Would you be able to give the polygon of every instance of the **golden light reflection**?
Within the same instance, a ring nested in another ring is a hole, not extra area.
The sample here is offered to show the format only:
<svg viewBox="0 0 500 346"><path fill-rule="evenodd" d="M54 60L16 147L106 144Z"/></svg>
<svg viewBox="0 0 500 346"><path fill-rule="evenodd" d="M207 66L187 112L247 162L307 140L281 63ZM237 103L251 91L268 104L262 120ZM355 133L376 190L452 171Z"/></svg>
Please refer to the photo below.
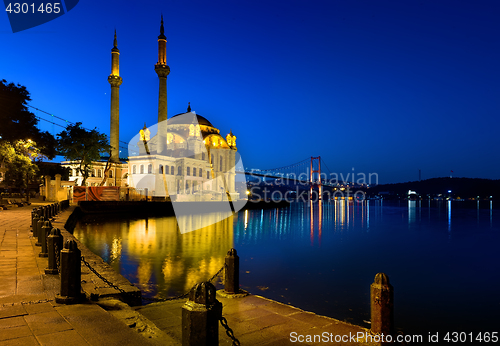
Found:
<svg viewBox="0 0 500 346"><path fill-rule="evenodd" d="M234 246L233 229L233 216L191 232L181 234L175 217L169 217L123 221L119 220L111 222L80 226L75 229L74 235L90 249L105 259L118 272L123 271L129 280L146 292L153 292L153 296L163 296L183 293L192 287L195 283L207 280L221 268L228 250ZM223 217L217 213L197 215L190 222L196 224L219 220ZM165 288L158 292L159 285Z"/></svg>

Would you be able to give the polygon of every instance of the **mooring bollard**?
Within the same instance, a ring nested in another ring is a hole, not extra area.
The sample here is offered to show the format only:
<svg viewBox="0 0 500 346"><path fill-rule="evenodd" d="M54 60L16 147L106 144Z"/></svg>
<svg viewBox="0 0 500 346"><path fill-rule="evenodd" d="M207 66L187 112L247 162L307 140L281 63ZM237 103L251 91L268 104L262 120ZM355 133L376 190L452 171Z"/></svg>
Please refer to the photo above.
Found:
<svg viewBox="0 0 500 346"><path fill-rule="evenodd" d="M37 223L39 219L38 212L36 211L33 216L32 223L32 227L33 237L37 237Z"/></svg>
<svg viewBox="0 0 500 346"><path fill-rule="evenodd" d="M76 242L73 240L69 240L64 244L64 248L60 253L60 269L61 285L60 294L55 297L57 303L64 304L70 304L77 303L80 297L81 289L81 252L78 248Z"/></svg>
<svg viewBox="0 0 500 346"><path fill-rule="evenodd" d="M235 293L239 293L240 289L239 288L239 257L235 248L231 248L228 252L225 258L225 267L226 265L225 271L224 288L225 292L231 294Z"/></svg>
<svg viewBox="0 0 500 346"><path fill-rule="evenodd" d="M393 288L389 281L388 276L384 273L377 273L374 280L370 287L371 305L371 331L374 333L388 335L392 335L393 331Z"/></svg>
<svg viewBox="0 0 500 346"><path fill-rule="evenodd" d="M60 252L63 247L63 236L61 235L61 231L57 228L53 228L51 231L47 241L48 243L48 268L45 269L45 274L59 274L60 256Z"/></svg>
<svg viewBox="0 0 500 346"><path fill-rule="evenodd" d="M43 216L39 218L37 224L37 240L35 244L37 246L41 246L40 239L40 234L45 221L47 220Z"/></svg>
<svg viewBox="0 0 500 346"><path fill-rule="evenodd" d="M31 221L30 226L32 232L33 230L33 221L36 214L36 208L33 208L32 212L31 213Z"/></svg>
<svg viewBox="0 0 500 346"><path fill-rule="evenodd" d="M39 253L39 257L48 257L47 241L48 237L48 236L52 228L50 221L46 221L42 227L40 234L39 241L41 244L41 252Z"/></svg>
<svg viewBox="0 0 500 346"><path fill-rule="evenodd" d="M182 346L218 346L218 327L219 321L222 317L222 304L216 298L216 289L214 285L209 282L203 282L194 286L189 293L189 298L182 308Z"/></svg>

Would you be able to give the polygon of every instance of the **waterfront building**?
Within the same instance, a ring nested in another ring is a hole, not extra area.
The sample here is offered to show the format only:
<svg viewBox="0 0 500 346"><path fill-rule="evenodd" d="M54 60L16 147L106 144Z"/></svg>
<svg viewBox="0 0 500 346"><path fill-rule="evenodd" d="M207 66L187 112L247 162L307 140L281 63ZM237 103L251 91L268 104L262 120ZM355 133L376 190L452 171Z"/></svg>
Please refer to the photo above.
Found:
<svg viewBox="0 0 500 346"><path fill-rule="evenodd" d="M150 197L167 198L178 201L203 201L237 199L239 195L235 190L236 166L239 162L236 144L236 137L231 131L224 137L216 127L204 117L193 112L189 104L186 113L181 113L168 118L167 103L167 77L171 71L167 61L166 47L167 41L164 31L163 18L161 18L160 31L158 38L158 60L155 67L159 82L158 111L158 123L148 128L145 124L130 143L128 162L122 162L119 158L119 88L123 81L119 69L119 52L115 30L114 43L111 53L111 73L107 80L111 84L110 143L113 148L108 162L95 162L91 175L87 180L86 186L118 186L135 188ZM77 185L81 185L83 178L77 174L77 162L63 162L62 165L71 168L70 180L75 181ZM106 167L110 167L106 172Z"/></svg>

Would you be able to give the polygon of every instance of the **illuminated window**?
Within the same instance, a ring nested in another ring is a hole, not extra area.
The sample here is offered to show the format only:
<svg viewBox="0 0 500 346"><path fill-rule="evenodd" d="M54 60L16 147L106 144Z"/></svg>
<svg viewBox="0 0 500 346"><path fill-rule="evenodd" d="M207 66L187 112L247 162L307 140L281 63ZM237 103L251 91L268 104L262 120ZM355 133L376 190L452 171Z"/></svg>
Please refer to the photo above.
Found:
<svg viewBox="0 0 500 346"><path fill-rule="evenodd" d="M136 165L133 165L132 168L132 174L136 174Z"/></svg>
<svg viewBox="0 0 500 346"><path fill-rule="evenodd" d="M197 168L193 167L193 176L196 177L196 169Z"/></svg>
<svg viewBox="0 0 500 346"><path fill-rule="evenodd" d="M152 174L153 173L152 169L153 170L152 164L149 164L148 167L148 174Z"/></svg>
<svg viewBox="0 0 500 346"><path fill-rule="evenodd" d="M174 175L174 166L171 166L170 170L170 174L173 175Z"/></svg>
<svg viewBox="0 0 500 346"><path fill-rule="evenodd" d="M190 174L190 167L187 167L186 172L187 170L187 176L191 175Z"/></svg>
<svg viewBox="0 0 500 346"><path fill-rule="evenodd" d="M163 174L163 170L164 171L163 165L159 165L159 174Z"/></svg>
<svg viewBox="0 0 500 346"><path fill-rule="evenodd" d="M140 165L140 174L144 174L144 165Z"/></svg>

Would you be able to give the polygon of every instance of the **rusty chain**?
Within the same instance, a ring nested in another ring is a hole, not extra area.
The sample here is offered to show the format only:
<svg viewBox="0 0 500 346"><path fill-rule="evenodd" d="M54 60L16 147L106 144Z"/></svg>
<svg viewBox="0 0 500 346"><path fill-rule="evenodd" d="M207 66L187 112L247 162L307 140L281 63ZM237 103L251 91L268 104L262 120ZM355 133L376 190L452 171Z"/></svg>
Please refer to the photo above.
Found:
<svg viewBox="0 0 500 346"><path fill-rule="evenodd" d="M191 289L184 293L180 295L174 297L162 298L156 298L142 297L143 300L146 300L154 302L162 302L180 299L184 298L188 296L191 290L195 285L191 288ZM211 282L226 268L226 267L225 263L211 278L206 281Z"/></svg>
<svg viewBox="0 0 500 346"><path fill-rule="evenodd" d="M32 305L37 304L50 302L56 300L54 299L40 299L42 300L30 301L25 302L25 301L13 303L5 303L0 305L1 308L13 306L22 305Z"/></svg>
<svg viewBox="0 0 500 346"><path fill-rule="evenodd" d="M59 274L60 272L60 252L58 248L57 241L54 241L55 257L56 262L56 266L58 270Z"/></svg>
<svg viewBox="0 0 500 346"><path fill-rule="evenodd" d="M240 342L239 341L234 335L234 333L232 329L228 326L227 321L225 317L221 316L220 320L220 323L224 328L228 337L232 339L232 346L240 346Z"/></svg>
<svg viewBox="0 0 500 346"><path fill-rule="evenodd" d="M85 260L84 256L81 256L81 260L90 271L92 272L99 278L108 285L113 288L119 291L121 292L119 293L127 294L127 292L122 289L105 278L100 274Z"/></svg>

